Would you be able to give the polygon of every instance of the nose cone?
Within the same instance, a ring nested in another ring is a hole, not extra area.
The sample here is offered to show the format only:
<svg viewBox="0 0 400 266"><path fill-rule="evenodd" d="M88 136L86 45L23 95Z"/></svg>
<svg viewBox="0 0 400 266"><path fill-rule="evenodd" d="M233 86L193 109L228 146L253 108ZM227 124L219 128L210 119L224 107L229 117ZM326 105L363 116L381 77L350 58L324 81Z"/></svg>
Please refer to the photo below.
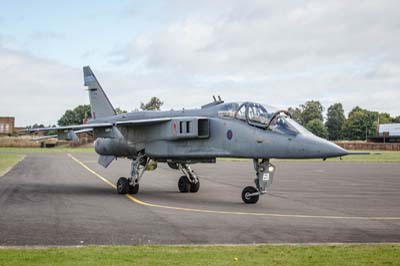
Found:
<svg viewBox="0 0 400 266"><path fill-rule="evenodd" d="M319 139L321 147L321 156L322 154L323 158L337 157L348 155L348 151L347 151L341 147L327 140L320 138Z"/></svg>
<svg viewBox="0 0 400 266"><path fill-rule="evenodd" d="M304 158L325 158L338 157L348 155L348 151L333 143L325 139L316 136L311 134L307 134L300 137L298 143L301 142L300 146L302 147L302 151Z"/></svg>

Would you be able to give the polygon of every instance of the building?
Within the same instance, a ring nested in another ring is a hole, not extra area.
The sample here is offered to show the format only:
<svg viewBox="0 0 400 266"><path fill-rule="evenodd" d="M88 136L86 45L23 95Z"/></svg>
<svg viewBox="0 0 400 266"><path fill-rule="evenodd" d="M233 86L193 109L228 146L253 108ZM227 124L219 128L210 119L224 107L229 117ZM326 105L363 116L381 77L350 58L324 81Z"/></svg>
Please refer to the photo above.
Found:
<svg viewBox="0 0 400 266"><path fill-rule="evenodd" d="M16 131L14 129L15 127L15 118L13 117L0 117L0 135L5 135L12 134Z"/></svg>
<svg viewBox="0 0 400 266"><path fill-rule="evenodd" d="M389 124L380 124L378 128L378 136L373 136L368 138L371 142L392 143L400 143L400 123L393 123Z"/></svg>

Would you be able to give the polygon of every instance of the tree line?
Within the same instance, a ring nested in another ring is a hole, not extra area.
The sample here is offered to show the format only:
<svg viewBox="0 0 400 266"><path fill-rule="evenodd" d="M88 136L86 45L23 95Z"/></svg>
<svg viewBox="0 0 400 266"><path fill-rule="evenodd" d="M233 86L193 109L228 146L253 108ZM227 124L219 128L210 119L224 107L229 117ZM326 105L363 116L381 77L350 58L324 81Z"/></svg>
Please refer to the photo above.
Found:
<svg viewBox="0 0 400 266"><path fill-rule="evenodd" d="M367 136L373 136L378 134L377 130L378 124L391 123L400 123L400 116L394 117L387 113L381 113L364 109L358 106L353 108L346 118L342 103L335 103L328 107L326 120L323 115L325 109L319 101L312 100L304 103L296 107L290 107L288 111L293 119L300 124L316 135L331 140L365 140ZM71 110L67 110L58 121L58 126L64 126L83 123L87 119L91 119L91 114L90 105L80 105ZM140 110L160 110L163 103L158 97L152 97L149 102L140 104ZM127 111L118 107L115 109L118 114L127 113ZM43 127L45 126L36 124L31 127Z"/></svg>
<svg viewBox="0 0 400 266"><path fill-rule="evenodd" d="M387 113L381 113L364 109L358 106L355 107L351 110L346 118L342 103L335 103L328 107L326 120L323 116L324 108L319 101L311 100L294 108L290 107L288 110L294 120L316 135L331 140L365 140L369 136L373 136L378 134L378 124L393 123L400 123L400 116L394 117Z"/></svg>
<svg viewBox="0 0 400 266"><path fill-rule="evenodd" d="M64 126L80 124L86 120L91 118L91 110L90 105L80 105L71 110L67 110L61 117L58 121L58 126ZM140 110L152 110L159 111L164 103L160 99L156 97L152 97L149 102L140 104ZM117 107L115 110L117 114L127 113L129 111ZM139 111L137 109L133 111Z"/></svg>

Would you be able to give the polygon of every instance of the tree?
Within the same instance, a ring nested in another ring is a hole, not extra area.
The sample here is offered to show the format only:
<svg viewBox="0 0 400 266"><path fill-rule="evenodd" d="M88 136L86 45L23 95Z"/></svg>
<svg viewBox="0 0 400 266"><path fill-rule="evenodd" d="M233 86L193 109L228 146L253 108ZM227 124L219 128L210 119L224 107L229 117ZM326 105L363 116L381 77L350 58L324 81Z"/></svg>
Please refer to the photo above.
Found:
<svg viewBox="0 0 400 266"><path fill-rule="evenodd" d="M328 131L328 136L330 140L337 140L342 138L343 136L342 131L343 125L346 119L344 114L344 110L342 104L340 103L335 103L328 108L327 115L326 127Z"/></svg>
<svg viewBox="0 0 400 266"><path fill-rule="evenodd" d="M400 116L396 116L398 117L393 118L392 122L395 123L400 123Z"/></svg>
<svg viewBox="0 0 400 266"><path fill-rule="evenodd" d="M296 107L294 108L290 107L289 106L288 111L292 118L293 119L300 124L303 124L302 115L302 110L300 108Z"/></svg>
<svg viewBox="0 0 400 266"><path fill-rule="evenodd" d="M38 128L42 128L46 127L42 124L38 124L36 123L30 127L28 128L34 128L32 129Z"/></svg>
<svg viewBox="0 0 400 266"><path fill-rule="evenodd" d="M314 119L318 119L322 121L323 121L323 118L322 113L324 109L320 102L318 101L310 100L312 101L308 101L304 104L299 105L299 107L292 108L291 106L288 110L288 111L293 119L300 124L304 126L305 125L310 121Z"/></svg>
<svg viewBox="0 0 400 266"><path fill-rule="evenodd" d="M389 113L379 113L379 123L382 124L392 123L393 121L395 119L391 117Z"/></svg>
<svg viewBox="0 0 400 266"><path fill-rule="evenodd" d="M317 118L308 122L305 127L311 132L316 135L322 138L327 138L328 136L328 131L322 120L321 120Z"/></svg>
<svg viewBox="0 0 400 266"><path fill-rule="evenodd" d="M310 121L316 119L320 119L318 120L323 121L323 117L322 112L325 110L319 101L310 100L312 101L307 101L305 104L301 105L300 106L302 110L302 119L303 125L305 125Z"/></svg>
<svg viewBox="0 0 400 266"><path fill-rule="evenodd" d="M374 112L363 109L357 106L349 113L349 117L345 122L343 128L343 133L346 138L352 140L365 140L367 136L376 135L377 133L377 126L378 112Z"/></svg>
<svg viewBox="0 0 400 266"><path fill-rule="evenodd" d="M115 108L116 113L118 114L122 114L129 113L127 111L120 108L121 107L116 107L118 108Z"/></svg>
<svg viewBox="0 0 400 266"><path fill-rule="evenodd" d="M82 124L83 120L91 117L91 112L90 105L80 105L71 110L67 110L64 114L58 121L58 125L63 126L71 125L76 124Z"/></svg>
<svg viewBox="0 0 400 266"><path fill-rule="evenodd" d="M145 104L142 102L140 106L140 109L145 110L155 110L159 111L163 103L160 99L156 97L152 97L149 102Z"/></svg>

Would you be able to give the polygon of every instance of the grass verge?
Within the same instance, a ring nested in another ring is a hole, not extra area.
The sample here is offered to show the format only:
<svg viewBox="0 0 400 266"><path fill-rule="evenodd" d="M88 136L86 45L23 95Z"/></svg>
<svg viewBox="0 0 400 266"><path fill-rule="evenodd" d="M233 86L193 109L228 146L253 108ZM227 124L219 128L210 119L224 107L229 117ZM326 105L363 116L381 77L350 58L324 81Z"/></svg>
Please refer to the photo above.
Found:
<svg viewBox="0 0 400 266"><path fill-rule="evenodd" d="M78 147L74 148L69 146L59 146L61 147L47 148L26 148L4 147L0 147L0 154L18 154L39 153L68 153L72 152L79 153L94 153L94 148L90 146L91 147Z"/></svg>
<svg viewBox="0 0 400 266"><path fill-rule="evenodd" d="M350 265L354 266L377 265L400 265L400 245L394 244L368 244L364 245L266 245L254 246L250 245L244 246L121 246L99 247L92 246L79 248L12 249L0 249L0 265L129 265L250 265Z"/></svg>
<svg viewBox="0 0 400 266"><path fill-rule="evenodd" d="M345 162L400 162L400 151L351 151L349 152L367 153L371 153L367 155L352 155L344 156L341 158L329 158L325 161L332 162L338 161ZM273 159L273 161L284 161L307 162L322 162L322 159L296 159L292 160L286 159ZM241 159L221 158L218 160L239 161L245 161L251 159Z"/></svg>
<svg viewBox="0 0 400 266"><path fill-rule="evenodd" d="M0 177L4 175L7 171L20 161L25 156L18 154L1 154L0 152Z"/></svg>
<svg viewBox="0 0 400 266"><path fill-rule="evenodd" d="M340 158L331 158L326 161L333 161L356 162L400 162L400 151L349 151L354 152L364 153L369 152L369 155L350 155L342 157L342 161ZM17 154L40 153L94 153L94 149L90 146L73 148L68 146L60 146L62 147L46 148L18 148L0 147L0 154ZM217 160L240 161L245 161L250 159L221 158L220 158ZM279 161L321 161L322 163L322 159L308 159L304 160L276 160Z"/></svg>

